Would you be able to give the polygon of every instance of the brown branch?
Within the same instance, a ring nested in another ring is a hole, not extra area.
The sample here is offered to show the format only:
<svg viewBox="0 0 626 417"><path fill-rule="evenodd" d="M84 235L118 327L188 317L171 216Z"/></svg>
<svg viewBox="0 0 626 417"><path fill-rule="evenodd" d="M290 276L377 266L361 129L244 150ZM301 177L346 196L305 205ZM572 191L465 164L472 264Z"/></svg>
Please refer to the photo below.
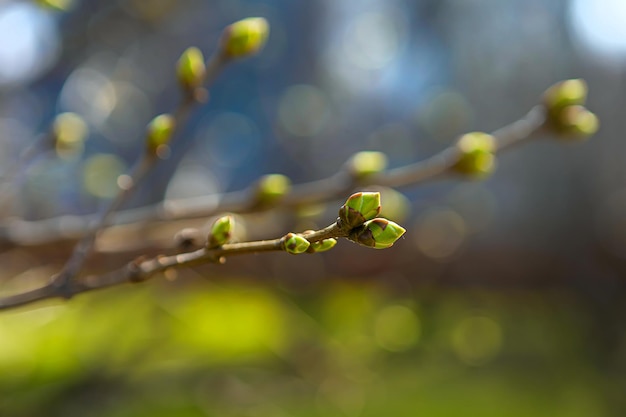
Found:
<svg viewBox="0 0 626 417"><path fill-rule="evenodd" d="M222 263L226 257L272 251L285 251L285 239L291 234L288 234L276 239L225 244L216 248L204 248L189 252L169 256L161 255L149 259L139 258L130 262L120 269L100 275L91 275L66 287L59 284L57 280L53 280L43 287L9 296L0 299L0 310L10 309L40 301L59 298L67 298L85 292L101 289L126 283L143 282L168 269L189 267L211 263ZM330 238L349 237L350 231L340 227L336 222L321 230L301 234L311 243Z"/></svg>
<svg viewBox="0 0 626 417"><path fill-rule="evenodd" d="M87 232L76 245L69 259L58 274L53 277L51 285L55 286L58 294L63 294L69 298L73 295L72 282L83 267L93 250L99 232L108 225L109 220L112 215L127 199L135 190L137 186L154 167L160 159L157 152L143 150L131 172L125 176L124 184L118 184L118 193L99 213ZM204 95L199 88L185 90L182 100L173 113L173 128L170 134L172 137L187 119L192 108ZM207 62L207 69L203 79L213 81L226 62L221 53L213 53Z"/></svg>

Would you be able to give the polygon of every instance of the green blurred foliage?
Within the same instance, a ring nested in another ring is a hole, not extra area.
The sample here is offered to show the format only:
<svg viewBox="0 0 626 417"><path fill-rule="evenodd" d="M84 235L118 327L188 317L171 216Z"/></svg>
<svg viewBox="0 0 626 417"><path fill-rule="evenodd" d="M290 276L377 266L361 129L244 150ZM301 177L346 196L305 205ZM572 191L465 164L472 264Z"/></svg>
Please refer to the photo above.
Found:
<svg viewBox="0 0 626 417"><path fill-rule="evenodd" d="M80 297L67 303L3 313L0 317L0 416L91 416L114 417L137 416L455 416L609 416L619 397L615 387L625 387L623 375L610 377L595 365L589 353L590 326L580 316L581 307L569 294L526 292L508 293L454 290L420 291L419 295L393 293L384 284L358 283L337 280L314 293L294 297L261 283L232 278L227 282L167 282L121 288Z"/></svg>

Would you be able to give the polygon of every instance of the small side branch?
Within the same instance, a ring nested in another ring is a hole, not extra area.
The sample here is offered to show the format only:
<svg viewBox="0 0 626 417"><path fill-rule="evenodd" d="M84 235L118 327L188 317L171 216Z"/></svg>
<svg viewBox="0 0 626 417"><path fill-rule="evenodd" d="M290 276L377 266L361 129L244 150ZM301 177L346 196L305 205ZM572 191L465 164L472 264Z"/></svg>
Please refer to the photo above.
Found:
<svg viewBox="0 0 626 417"><path fill-rule="evenodd" d="M0 310L15 308L39 301L70 297L87 292L128 283L144 282L169 269L175 269L214 263L223 263L227 257L266 252L289 251L285 244L288 238L295 235L291 233L276 239L236 243L228 243L215 248L203 248L190 252L167 256L162 255L151 258L139 258L129 263L117 270L100 275L90 275L79 281L73 282L71 286L65 287L59 285L57 280L53 279L50 283L40 288L13 295L0 299ZM345 238L349 236L351 231L341 227L336 222L326 228L298 235L306 240L309 244L332 238Z"/></svg>

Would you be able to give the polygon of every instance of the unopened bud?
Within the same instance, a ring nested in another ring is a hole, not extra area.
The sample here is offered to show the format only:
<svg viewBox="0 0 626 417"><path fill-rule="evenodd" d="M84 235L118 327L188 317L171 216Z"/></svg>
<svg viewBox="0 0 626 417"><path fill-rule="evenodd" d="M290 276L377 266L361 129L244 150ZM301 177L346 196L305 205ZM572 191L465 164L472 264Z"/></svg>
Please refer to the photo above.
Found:
<svg viewBox="0 0 626 417"><path fill-rule="evenodd" d="M234 225L234 219L230 216L224 216L217 219L213 224L210 231L207 242L207 248L215 248L223 245L228 242L231 238Z"/></svg>
<svg viewBox="0 0 626 417"><path fill-rule="evenodd" d="M383 249L391 247L406 231L403 227L389 220L382 218L376 218L366 222L360 227L354 230L350 237L350 239L359 244L377 249Z"/></svg>
<svg viewBox="0 0 626 417"><path fill-rule="evenodd" d="M459 139L456 146L460 153L459 159L453 168L457 172L478 177L486 176L492 172L495 168L495 138L487 133L479 132L473 132L464 135Z"/></svg>
<svg viewBox="0 0 626 417"><path fill-rule="evenodd" d="M69 9L73 4L73 0L36 0L40 6L60 11L65 11Z"/></svg>
<svg viewBox="0 0 626 417"><path fill-rule="evenodd" d="M329 238L321 241L311 243L309 250L315 253L319 253L327 251L331 249L337 244L337 240L333 238Z"/></svg>
<svg viewBox="0 0 626 417"><path fill-rule="evenodd" d="M88 133L88 127L81 117L74 113L60 113L54 120L52 130L52 135L54 139L55 149L59 157L65 158L73 156L81 152L84 148L84 142Z"/></svg>
<svg viewBox="0 0 626 417"><path fill-rule="evenodd" d="M361 225L366 221L374 218L379 214L381 209L380 198L380 193L376 192L358 192L349 197L344 205L339 209L339 216L341 224L341 227L353 228Z"/></svg>
<svg viewBox="0 0 626 417"><path fill-rule="evenodd" d="M152 154L157 154L159 147L168 145L175 128L175 119L170 114L162 114L157 116L147 125L146 144L147 150Z"/></svg>
<svg viewBox="0 0 626 417"><path fill-rule="evenodd" d="M306 252L310 245L309 241L300 235L292 233L288 233L285 237L283 245L286 252L293 254L300 254Z"/></svg>
<svg viewBox="0 0 626 417"><path fill-rule="evenodd" d="M546 90L543 97L543 101L550 114L556 114L566 107L573 105L583 105L586 101L588 89L585 81L581 79L569 79L557 83Z"/></svg>
<svg viewBox="0 0 626 417"><path fill-rule="evenodd" d="M585 108L585 107L577 105L569 106L562 110L558 119L553 124L553 126L560 135L559 136L565 139L583 139L596 133L599 127L599 121L596 115Z"/></svg>
<svg viewBox="0 0 626 417"><path fill-rule="evenodd" d="M234 23L226 27L222 33L221 44L222 51L225 57L230 58L241 58L256 54L264 45L269 35L269 25L266 19L259 17L247 18Z"/></svg>
<svg viewBox="0 0 626 417"><path fill-rule="evenodd" d="M263 176L258 182L256 190L256 200L258 204L265 206L270 206L276 203L287 194L288 194L291 188L291 182L289 178L281 174L271 174Z"/></svg>
<svg viewBox="0 0 626 417"><path fill-rule="evenodd" d="M177 65L177 75L180 85L186 90L192 91L202 85L205 75L206 70L204 58L202 52L196 47L190 47L185 50L179 59Z"/></svg>
<svg viewBox="0 0 626 417"><path fill-rule="evenodd" d="M384 153L375 151L363 151L355 154L347 163L349 171L354 178L361 179L381 172L385 170L388 162L387 157Z"/></svg>

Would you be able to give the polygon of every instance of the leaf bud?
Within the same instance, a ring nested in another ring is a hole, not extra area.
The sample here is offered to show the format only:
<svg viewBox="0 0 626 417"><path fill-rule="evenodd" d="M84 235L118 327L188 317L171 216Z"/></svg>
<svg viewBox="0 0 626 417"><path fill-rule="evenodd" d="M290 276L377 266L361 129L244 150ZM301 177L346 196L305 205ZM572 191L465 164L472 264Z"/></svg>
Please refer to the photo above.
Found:
<svg viewBox="0 0 626 417"><path fill-rule="evenodd" d="M43 7L60 11L66 11L71 8L73 4L73 0L36 0L37 4Z"/></svg>
<svg viewBox="0 0 626 417"><path fill-rule="evenodd" d="M300 254L306 252L310 245L310 243L307 239L300 235L292 233L289 233L285 236L283 245L285 251L291 254Z"/></svg>
<svg viewBox="0 0 626 417"><path fill-rule="evenodd" d="M162 114L157 116L147 125L146 142L147 151L153 154L157 154L160 147L167 146L171 138L175 128L175 120L173 116L169 114Z"/></svg>
<svg viewBox="0 0 626 417"><path fill-rule="evenodd" d="M588 89L586 82L582 79L571 79L567 80L561 81L547 89L543 96L543 102L550 114L555 115L559 113L563 109L568 106L575 105L582 105L586 102Z"/></svg>
<svg viewBox="0 0 626 417"><path fill-rule="evenodd" d="M177 64L177 75L179 83L185 90L192 91L201 86L204 80L206 70L204 58L202 52L196 47L188 47L180 57Z"/></svg>
<svg viewBox="0 0 626 417"><path fill-rule="evenodd" d="M366 221L375 218L380 212L381 208L380 197L380 193L376 192L358 192L349 197L345 203L340 209L339 212L340 226L352 229L353 228L361 225Z"/></svg>
<svg viewBox="0 0 626 417"><path fill-rule="evenodd" d="M75 155L81 152L84 148L84 142L88 133L88 129L87 125L81 117L74 113L67 112L57 115L54 120L52 128L52 136L54 140L54 144L57 155L62 158L67 158Z"/></svg>
<svg viewBox="0 0 626 417"><path fill-rule="evenodd" d="M354 230L350 235L350 239L361 245L378 249L383 249L391 247L406 231L403 227L389 220L382 218L376 218L366 222L360 227Z"/></svg>
<svg viewBox="0 0 626 417"><path fill-rule="evenodd" d="M460 153L459 159L453 167L454 170L460 173L477 177L481 177L486 176L495 170L495 138L487 133L479 132L472 132L464 135L459 139L456 146Z"/></svg>
<svg viewBox="0 0 626 417"><path fill-rule="evenodd" d="M553 121L553 128L559 133L559 137L566 139L584 139L596 133L599 128L599 121L596 115L584 107L579 105L572 105L563 109L557 119Z"/></svg>
<svg viewBox="0 0 626 417"><path fill-rule="evenodd" d="M363 151L357 153L351 157L347 164L350 174L356 179L362 179L372 175L377 174L385 170L388 162L387 157L384 153L375 151Z"/></svg>
<svg viewBox="0 0 626 417"><path fill-rule="evenodd" d="M259 17L253 17L238 21L226 27L222 33L221 46L223 55L227 58L240 58L250 56L256 54L264 46L269 34L269 25L266 19Z"/></svg>
<svg viewBox="0 0 626 417"><path fill-rule="evenodd" d="M233 217L229 216L224 216L219 218L215 221L211 227L211 230L208 237L207 244L207 248L215 248L223 245L228 242L231 238L235 223Z"/></svg>
<svg viewBox="0 0 626 417"><path fill-rule="evenodd" d="M289 193L291 186L291 181L287 176L280 174L269 174L262 177L258 182L256 188L256 200L258 204L265 206L270 206L278 202L282 198Z"/></svg>
<svg viewBox="0 0 626 417"><path fill-rule="evenodd" d="M326 252L327 251L331 249L337 244L337 240L333 238L329 238L321 241L313 242L310 246L309 251L316 253Z"/></svg>

